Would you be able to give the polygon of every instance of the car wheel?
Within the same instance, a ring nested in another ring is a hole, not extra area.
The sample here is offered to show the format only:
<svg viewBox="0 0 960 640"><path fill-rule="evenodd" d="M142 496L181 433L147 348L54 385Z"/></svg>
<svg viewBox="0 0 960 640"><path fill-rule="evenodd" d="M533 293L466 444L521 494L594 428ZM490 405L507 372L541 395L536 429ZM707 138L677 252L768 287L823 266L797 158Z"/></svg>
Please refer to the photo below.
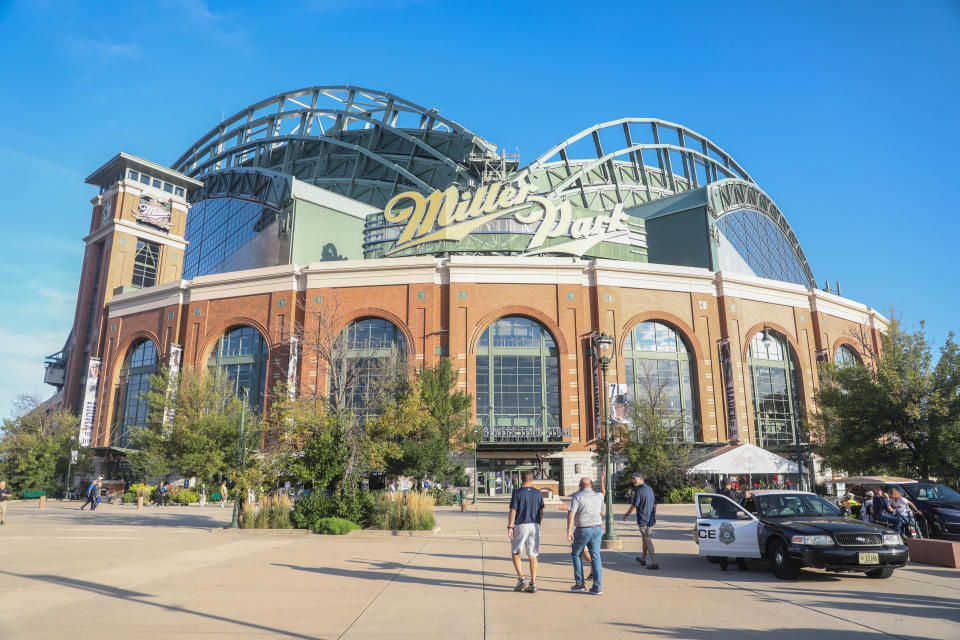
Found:
<svg viewBox="0 0 960 640"><path fill-rule="evenodd" d="M779 579L791 580L796 578L799 573L800 568L800 564L790 557L785 543L779 539L775 539L770 542L768 549L768 557L772 573Z"/></svg>
<svg viewBox="0 0 960 640"><path fill-rule="evenodd" d="M894 572L894 567L882 567L880 568L874 569L866 572L866 574L869 578L878 579L884 579L888 578L892 576Z"/></svg>

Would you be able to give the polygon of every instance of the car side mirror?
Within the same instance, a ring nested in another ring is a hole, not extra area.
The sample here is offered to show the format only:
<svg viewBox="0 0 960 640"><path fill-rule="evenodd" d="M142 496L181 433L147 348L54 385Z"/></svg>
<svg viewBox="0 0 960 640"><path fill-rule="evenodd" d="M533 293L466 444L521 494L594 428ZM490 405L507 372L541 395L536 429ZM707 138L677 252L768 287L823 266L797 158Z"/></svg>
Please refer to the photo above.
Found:
<svg viewBox="0 0 960 640"><path fill-rule="evenodd" d="M741 520L750 520L752 519L749 514L746 513L742 511L737 511L736 518L736 519Z"/></svg>

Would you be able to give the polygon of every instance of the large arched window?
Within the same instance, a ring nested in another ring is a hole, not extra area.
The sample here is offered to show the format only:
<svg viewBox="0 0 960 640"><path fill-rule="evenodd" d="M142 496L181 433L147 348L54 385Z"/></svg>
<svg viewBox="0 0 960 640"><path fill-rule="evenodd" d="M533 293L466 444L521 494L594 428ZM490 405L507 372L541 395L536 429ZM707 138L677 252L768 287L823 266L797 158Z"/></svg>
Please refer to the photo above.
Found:
<svg viewBox="0 0 960 640"><path fill-rule="evenodd" d="M343 331L333 352L332 364L336 370L330 375L330 401L337 407L341 402L358 414L363 415L369 412L372 403L388 377L395 374L406 375L406 342L402 331L389 320L373 317L358 320L352 323Z"/></svg>
<svg viewBox="0 0 960 640"><path fill-rule="evenodd" d="M786 339L772 330L766 329L752 336L749 348L748 358L752 384L754 413L758 446L765 448L775 448L795 444L799 430L802 410L796 366Z"/></svg>
<svg viewBox="0 0 960 640"><path fill-rule="evenodd" d="M156 346L152 340L146 339L132 345L128 350L120 375L115 396L116 400L115 423L111 440L111 445L123 448L128 447L131 428L146 426L149 410L149 404L144 394L150 390L150 377L158 373L158 356Z"/></svg>
<svg viewBox="0 0 960 640"><path fill-rule="evenodd" d="M835 364L840 367L853 366L859 364L860 359L856 351L850 346L842 343L837 350L835 358Z"/></svg>
<svg viewBox="0 0 960 640"><path fill-rule="evenodd" d="M266 373L269 356L266 342L258 330L249 326L238 326L230 329L219 339L211 352L208 362L209 369L215 374L223 374L228 378L235 394L239 395L242 388L251 407L262 414L264 407L264 391L266 383Z"/></svg>
<svg viewBox="0 0 960 640"><path fill-rule="evenodd" d="M678 420L681 428L677 438L690 442L696 441L696 413L695 392L692 380L692 358L682 339L676 331L667 325L653 321L647 321L636 326L627 337L624 353L626 381L634 400L661 407L667 416Z"/></svg>
<svg viewBox="0 0 960 640"><path fill-rule="evenodd" d="M481 334L476 351L476 400L477 422L481 428L483 442L541 443L562 441L563 433L560 425L559 364L558 350L551 334L539 323L526 317L510 316L494 322Z"/></svg>

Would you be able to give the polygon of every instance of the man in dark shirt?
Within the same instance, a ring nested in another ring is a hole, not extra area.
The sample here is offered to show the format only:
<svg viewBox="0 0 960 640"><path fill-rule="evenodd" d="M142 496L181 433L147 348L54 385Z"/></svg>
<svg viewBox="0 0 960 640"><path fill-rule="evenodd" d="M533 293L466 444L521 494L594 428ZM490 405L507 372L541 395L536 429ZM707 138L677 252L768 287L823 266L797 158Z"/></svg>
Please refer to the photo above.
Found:
<svg viewBox="0 0 960 640"><path fill-rule="evenodd" d="M533 476L532 471L523 471L521 474L522 486L513 493L510 505L507 531L510 538L513 564L518 577L518 582L513 591L537 592L536 578L538 565L537 557L539 548L540 528L544 507L542 493L532 486ZM521 564L521 553L525 550L529 559L531 578L529 584L524 581Z"/></svg>
<svg viewBox="0 0 960 640"><path fill-rule="evenodd" d="M642 471L633 474L632 479L635 489L632 503L623 517L624 522L635 510L638 525L642 540L642 554L634 559L643 566L647 566L646 557L649 552L650 558L649 570L658 570L659 566L656 559L651 528L656 523L656 505L654 493L651 487L645 483L645 475Z"/></svg>

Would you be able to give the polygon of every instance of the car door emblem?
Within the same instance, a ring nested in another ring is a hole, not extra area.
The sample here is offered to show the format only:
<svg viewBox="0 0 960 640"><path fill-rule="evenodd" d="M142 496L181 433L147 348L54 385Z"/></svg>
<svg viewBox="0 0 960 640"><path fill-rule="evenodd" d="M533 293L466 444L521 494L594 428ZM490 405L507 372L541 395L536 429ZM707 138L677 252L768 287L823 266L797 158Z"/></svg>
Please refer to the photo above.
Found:
<svg viewBox="0 0 960 640"><path fill-rule="evenodd" d="M726 545L732 544L735 540L735 532L731 523L725 522L720 525L719 530L719 540Z"/></svg>

